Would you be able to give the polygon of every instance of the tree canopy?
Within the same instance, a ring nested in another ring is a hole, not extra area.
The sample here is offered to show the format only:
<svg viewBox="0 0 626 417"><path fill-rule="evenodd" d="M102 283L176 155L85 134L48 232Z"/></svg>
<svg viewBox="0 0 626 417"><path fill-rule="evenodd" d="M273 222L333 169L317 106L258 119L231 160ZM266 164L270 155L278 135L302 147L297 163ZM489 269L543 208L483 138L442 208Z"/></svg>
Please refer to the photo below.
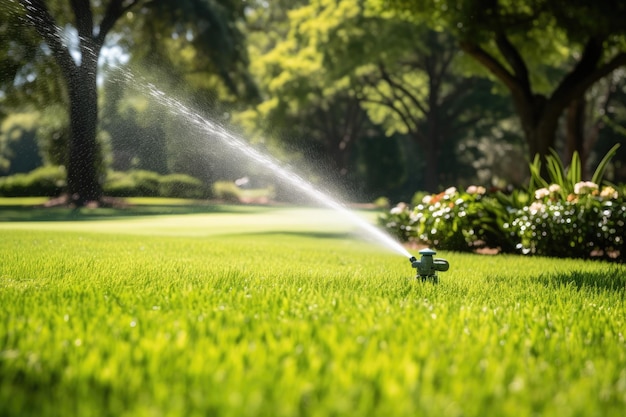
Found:
<svg viewBox="0 0 626 417"><path fill-rule="evenodd" d="M554 0L275 0L190 0L178 1L120 0L84 1L0 0L0 66L0 170L32 166L15 158L19 154L33 161L67 166L68 190L76 205L99 199L105 170L139 168L165 173L181 170L210 182L214 168L234 173L220 158L197 151L196 135L141 92L141 78L173 94L205 116L243 127L256 146L269 147L312 176L371 193L389 190L435 190L445 185L482 181L484 185L523 182L527 166L520 153L543 154L556 147L563 153L577 151L585 159L623 137L623 73L626 69L626 6L615 0L594 4L578 0L563 4ZM28 150L38 147L38 156Z"/></svg>
<svg viewBox="0 0 626 417"><path fill-rule="evenodd" d="M412 21L431 24L436 29L449 31L457 37L461 49L483 67L509 90L526 138L530 154L546 155L555 142L555 136L559 118L572 102L584 96L590 87L626 63L626 4L618 0L595 2L580 0L565 3L554 0L527 0L523 1L501 0L480 1L476 0L385 0L379 4L390 6Z"/></svg>

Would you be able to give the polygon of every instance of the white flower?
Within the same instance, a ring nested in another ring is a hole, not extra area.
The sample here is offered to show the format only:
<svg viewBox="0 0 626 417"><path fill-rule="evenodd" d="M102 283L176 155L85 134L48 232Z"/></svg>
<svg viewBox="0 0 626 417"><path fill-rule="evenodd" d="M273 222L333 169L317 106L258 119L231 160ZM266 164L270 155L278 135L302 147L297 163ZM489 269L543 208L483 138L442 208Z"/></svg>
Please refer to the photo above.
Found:
<svg viewBox="0 0 626 417"><path fill-rule="evenodd" d="M395 215L400 214L405 211L408 207L406 203L400 202L395 207L390 210L390 214L391 214Z"/></svg>
<svg viewBox="0 0 626 417"><path fill-rule="evenodd" d="M433 197L431 196L433 195L427 195L423 197L422 202L424 204L429 204Z"/></svg>
<svg viewBox="0 0 626 417"><path fill-rule="evenodd" d="M549 189L545 188L540 188L535 191L535 198L536 200L540 200L550 195L550 193Z"/></svg>
<svg viewBox="0 0 626 417"><path fill-rule="evenodd" d="M446 194L444 195L454 195L457 191L456 187L450 187L446 189L444 193Z"/></svg>
<svg viewBox="0 0 626 417"><path fill-rule="evenodd" d="M598 189L598 185L590 181L584 181L582 182L576 183L574 186L574 193L578 195L583 194L587 194L597 190Z"/></svg>
<svg viewBox="0 0 626 417"><path fill-rule="evenodd" d="M529 209L531 213L531 214L535 214L538 212L543 210L544 209L544 205L542 202L536 201L530 205Z"/></svg>
<svg viewBox="0 0 626 417"><path fill-rule="evenodd" d="M551 184L548 189L550 193L557 193L561 191L561 187L557 184Z"/></svg>

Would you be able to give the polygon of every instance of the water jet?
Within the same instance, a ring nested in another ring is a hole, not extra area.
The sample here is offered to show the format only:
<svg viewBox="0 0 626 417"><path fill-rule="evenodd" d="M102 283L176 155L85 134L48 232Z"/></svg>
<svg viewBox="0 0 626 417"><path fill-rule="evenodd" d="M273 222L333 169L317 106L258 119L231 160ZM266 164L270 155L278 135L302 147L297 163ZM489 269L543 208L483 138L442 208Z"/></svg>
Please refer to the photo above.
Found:
<svg viewBox="0 0 626 417"><path fill-rule="evenodd" d="M275 177L289 184L318 203L335 211L362 231L375 242L391 250L408 258L412 256L404 247L390 235L372 224L329 195L316 188L293 170L284 166L276 159L268 154L259 151L241 137L228 130L220 123L202 116L181 102L173 98L160 89L155 84L143 80L133 75L130 71L119 68L121 75L129 85L147 94L170 112L176 116L181 117L203 134L218 139L223 144L236 151L236 154L244 156L271 171Z"/></svg>

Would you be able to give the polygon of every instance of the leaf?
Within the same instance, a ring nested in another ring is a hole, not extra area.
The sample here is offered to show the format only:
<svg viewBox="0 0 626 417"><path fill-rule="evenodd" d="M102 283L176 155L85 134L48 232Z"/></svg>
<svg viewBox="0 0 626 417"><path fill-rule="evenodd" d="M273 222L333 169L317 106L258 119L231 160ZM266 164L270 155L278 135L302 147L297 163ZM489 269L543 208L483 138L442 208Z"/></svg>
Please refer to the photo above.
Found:
<svg viewBox="0 0 626 417"><path fill-rule="evenodd" d="M568 182L572 187L572 189L567 189L568 193L573 192L573 185L577 183L582 181L582 170L580 157L577 151L574 151L567 175Z"/></svg>
<svg viewBox="0 0 626 417"><path fill-rule="evenodd" d="M552 183L559 185L562 189L564 186L564 167L558 154L554 149L550 149L551 155L546 156L547 167Z"/></svg>
<svg viewBox="0 0 626 417"><path fill-rule="evenodd" d="M594 183L599 185L602 178L605 170L608 164L613 157L616 153L618 148L621 146L617 143L608 151L598 165L592 177L591 181Z"/></svg>
<svg viewBox="0 0 626 417"><path fill-rule="evenodd" d="M531 175L531 178L529 186L529 192L533 194L535 190L539 188L546 188L550 185L541 177L541 159L539 154L536 154L533 161L529 166L530 171Z"/></svg>

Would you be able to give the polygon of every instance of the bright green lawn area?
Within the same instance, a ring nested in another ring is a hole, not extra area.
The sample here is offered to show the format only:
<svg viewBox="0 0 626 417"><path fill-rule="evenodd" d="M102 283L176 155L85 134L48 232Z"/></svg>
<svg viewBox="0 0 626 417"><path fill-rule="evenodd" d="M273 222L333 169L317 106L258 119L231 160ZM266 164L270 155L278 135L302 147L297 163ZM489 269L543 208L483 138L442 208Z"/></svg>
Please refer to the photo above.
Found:
<svg viewBox="0 0 626 417"><path fill-rule="evenodd" d="M416 281L408 260L352 235L352 228L330 210L221 206L189 209L190 214L167 215L169 208L137 209L132 216L113 210L72 212L0 208L0 286L0 416L616 416L626 411L625 266L595 262L439 253L452 264L437 286Z"/></svg>

